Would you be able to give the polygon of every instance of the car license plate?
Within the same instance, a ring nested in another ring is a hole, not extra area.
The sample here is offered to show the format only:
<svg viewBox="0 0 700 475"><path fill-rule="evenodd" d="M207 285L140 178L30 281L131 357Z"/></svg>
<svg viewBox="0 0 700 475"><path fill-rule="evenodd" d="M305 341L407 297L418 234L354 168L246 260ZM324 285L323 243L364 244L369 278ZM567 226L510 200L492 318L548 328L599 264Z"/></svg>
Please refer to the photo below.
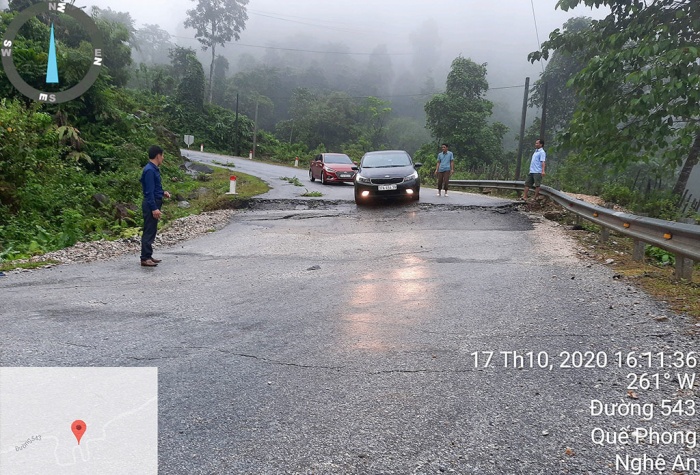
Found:
<svg viewBox="0 0 700 475"><path fill-rule="evenodd" d="M395 184L391 184L389 185L379 185L378 187L378 191L384 191L393 190L397 190L397 185Z"/></svg>
<svg viewBox="0 0 700 475"><path fill-rule="evenodd" d="M348 178L352 177L352 174L348 173L340 173L338 176L341 178Z"/></svg>

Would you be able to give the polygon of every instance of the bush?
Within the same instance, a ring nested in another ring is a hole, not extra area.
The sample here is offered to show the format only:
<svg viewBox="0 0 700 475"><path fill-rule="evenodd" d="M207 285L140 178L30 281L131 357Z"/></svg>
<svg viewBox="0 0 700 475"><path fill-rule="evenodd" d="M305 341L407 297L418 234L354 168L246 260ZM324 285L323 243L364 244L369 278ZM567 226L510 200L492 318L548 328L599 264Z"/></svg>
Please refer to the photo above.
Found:
<svg viewBox="0 0 700 475"><path fill-rule="evenodd" d="M635 192L634 192L628 187L624 185L616 183L609 183L604 185L600 196L606 201L615 203L624 206L628 206L634 202L637 197Z"/></svg>
<svg viewBox="0 0 700 475"><path fill-rule="evenodd" d="M678 198L670 192L654 192L644 199L635 203L633 207L633 212L646 214L651 217L672 221L679 219L681 214L679 208Z"/></svg>

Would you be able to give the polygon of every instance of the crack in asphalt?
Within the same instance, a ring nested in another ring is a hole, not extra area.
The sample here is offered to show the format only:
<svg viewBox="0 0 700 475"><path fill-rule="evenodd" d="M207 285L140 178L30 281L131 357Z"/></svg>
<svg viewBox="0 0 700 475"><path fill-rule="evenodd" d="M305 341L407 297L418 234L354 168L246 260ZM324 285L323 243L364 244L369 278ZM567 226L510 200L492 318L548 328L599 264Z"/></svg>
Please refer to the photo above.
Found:
<svg viewBox="0 0 700 475"><path fill-rule="evenodd" d="M317 215L303 215L299 213L294 214L287 215L280 217L261 218L250 220L251 221L259 222L264 221L275 221L291 219L296 219L300 220L307 219L330 218L335 218L343 216L339 214L329 215L331 214Z"/></svg>
<svg viewBox="0 0 700 475"><path fill-rule="evenodd" d="M233 356L237 356L245 358L253 359L274 365L295 367L307 369L316 369L339 370L346 368L343 366L330 366L310 365L306 365L295 363L289 363L249 354L241 353L235 353L221 348L201 347L185 347L185 349L194 349L216 351Z"/></svg>

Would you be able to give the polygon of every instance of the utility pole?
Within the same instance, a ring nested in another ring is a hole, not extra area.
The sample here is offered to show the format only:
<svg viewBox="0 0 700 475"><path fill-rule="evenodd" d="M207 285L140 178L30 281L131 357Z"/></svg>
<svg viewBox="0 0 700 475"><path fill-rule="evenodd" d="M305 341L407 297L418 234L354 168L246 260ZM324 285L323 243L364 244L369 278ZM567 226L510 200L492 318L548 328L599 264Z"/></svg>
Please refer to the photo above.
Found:
<svg viewBox="0 0 700 475"><path fill-rule="evenodd" d="M543 97L542 114L541 118L540 139L545 141L546 119L547 106L548 96L548 83L544 81L544 92Z"/></svg>
<svg viewBox="0 0 700 475"><path fill-rule="evenodd" d="M524 93L523 105L521 121L520 134L519 146L517 159L516 163L516 167L515 180L520 180L521 169L521 165L523 152L525 129L526 116L527 112L527 107L529 91L529 84L530 78L526 77Z"/></svg>
<svg viewBox="0 0 700 475"><path fill-rule="evenodd" d="M239 93L237 93L236 101L235 118L235 134L236 148L235 150L236 156L240 156L240 144L239 121Z"/></svg>
<svg viewBox="0 0 700 475"><path fill-rule="evenodd" d="M256 98L256 103L254 121L254 128L253 143L252 158L255 158L256 153L257 137L258 114L259 99L260 98Z"/></svg>

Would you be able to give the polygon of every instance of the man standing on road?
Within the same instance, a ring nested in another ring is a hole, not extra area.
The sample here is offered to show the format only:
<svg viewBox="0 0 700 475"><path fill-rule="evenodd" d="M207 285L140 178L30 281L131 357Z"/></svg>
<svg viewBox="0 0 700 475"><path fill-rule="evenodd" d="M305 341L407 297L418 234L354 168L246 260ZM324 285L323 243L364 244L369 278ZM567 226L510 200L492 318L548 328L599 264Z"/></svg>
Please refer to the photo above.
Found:
<svg viewBox="0 0 700 475"><path fill-rule="evenodd" d="M441 190L444 189L446 197L448 192L448 185L449 179L454 170L454 159L452 151L448 151L449 145L444 142L441 147L443 151L437 155L437 163L435 172L437 176L437 196L441 196Z"/></svg>
<svg viewBox="0 0 700 475"><path fill-rule="evenodd" d="M544 144L544 139L536 139L535 146L536 149L532 157L530 167L529 174L525 182L524 192L521 200L527 200L529 188L534 185L535 189L535 193L534 200L538 198L540 188L543 176L545 176L546 160L546 153L543 148Z"/></svg>
<svg viewBox="0 0 700 475"><path fill-rule="evenodd" d="M144 223L141 244L141 266L148 267L156 267L161 260L152 258L153 249L152 246L156 238L158 221L162 215L161 208L164 196L170 199L170 193L163 190L159 168L164 159L164 152L162 148L156 145L152 145L148 150L149 162L144 168L141 177L140 181L142 185L143 195L142 211Z"/></svg>

